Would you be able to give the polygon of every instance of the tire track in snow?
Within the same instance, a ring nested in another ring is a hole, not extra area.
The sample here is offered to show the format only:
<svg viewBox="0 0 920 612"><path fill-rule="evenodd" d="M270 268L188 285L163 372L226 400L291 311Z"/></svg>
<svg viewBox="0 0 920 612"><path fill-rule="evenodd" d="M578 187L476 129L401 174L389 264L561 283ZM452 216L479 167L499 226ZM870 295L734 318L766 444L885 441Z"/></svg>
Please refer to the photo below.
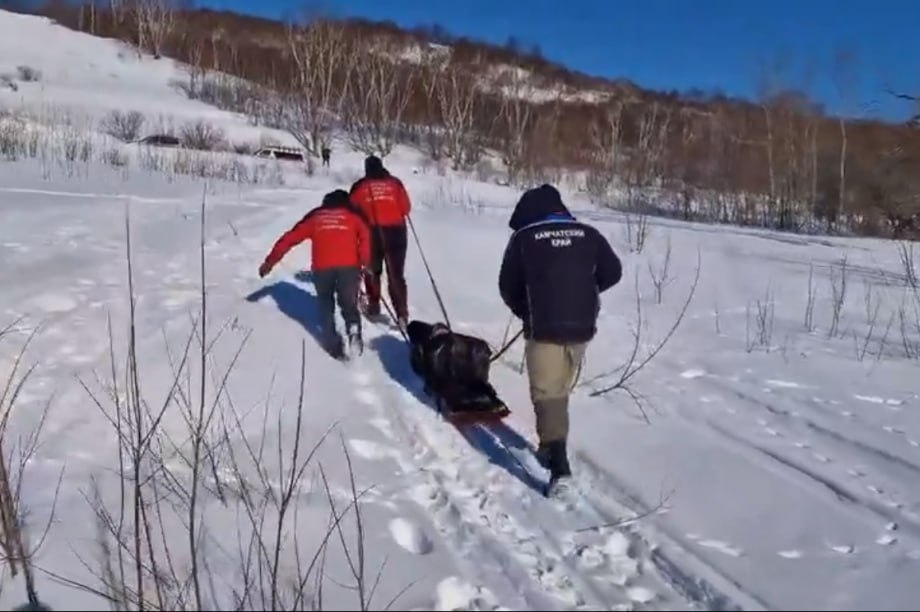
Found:
<svg viewBox="0 0 920 612"><path fill-rule="evenodd" d="M571 537L575 529L559 529L566 521L565 515L554 508L551 502L516 479L509 480L505 465L488 469L488 461L451 425L442 421L410 391L399 387L382 372L375 376L356 372L356 382L366 385L363 395L367 403L387 407L387 422L400 430L384 434L410 447L415 470L426 474L426 483L413 489L411 496L434 516L442 535L450 539L456 555L464 558L471 550L486 550L494 563L507 578L506 592L514 599L523 598L526 607L546 605L571 609L642 609L659 604L671 610L688 607L664 580L642 575L643 558L636 558L634 543L621 544L622 534L592 534L578 538ZM371 388L383 390L384 398L372 399ZM515 604L502 598L506 606ZM503 442L492 440L499 448Z"/></svg>
<svg viewBox="0 0 920 612"><path fill-rule="evenodd" d="M773 404L725 381L709 379L710 384L746 402L764 409L787 424L793 433L797 426L804 431L815 435L815 440L824 440L824 446L836 444L856 451L868 459L882 460L883 464L873 463L876 471L888 468L881 480L891 484L892 474L899 474L901 480L894 478L894 488L903 488L905 480L920 473L920 466L895 453L851 437L816 422L804 415ZM920 514L910 509L907 500L898 500L884 493L888 486L867 485L867 489L880 499L885 495L888 499L877 502L853 491L852 487L804 466L793 458L767 449L721 427L711 421L707 421L707 425L734 444L751 448L779 463L783 468L787 468L807 477L832 491L839 498L846 497L854 503L887 520L907 520L920 530ZM831 463L830 455L813 451L812 456L821 463ZM846 471L852 476L864 477L867 470L851 468ZM811 443L799 442L794 445L800 449L811 449ZM802 405L811 405L792 396L788 401ZM686 422L698 424L695 420L684 418ZM876 484L880 480L876 474Z"/></svg>
<svg viewBox="0 0 920 612"><path fill-rule="evenodd" d="M818 423L802 414L795 414L791 411L774 405L770 402L755 396L728 383L714 378L708 378L707 383L733 395L739 399L762 408L771 414L788 421L798 421L809 431L828 438L876 458L882 459L901 469L920 475L920 466L897 454L856 439L852 438ZM792 397L786 397L785 400L799 404L803 404L802 400ZM809 409L815 408L809 404Z"/></svg>
<svg viewBox="0 0 920 612"><path fill-rule="evenodd" d="M740 446L749 448L766 457L782 467L792 471L796 475L806 478L833 493L837 499L863 511L883 521L903 523L908 530L920 537L920 522L915 517L853 492L844 485L836 483L828 477L823 476L799 463L795 460L765 448L726 429L709 420L709 426L727 439Z"/></svg>

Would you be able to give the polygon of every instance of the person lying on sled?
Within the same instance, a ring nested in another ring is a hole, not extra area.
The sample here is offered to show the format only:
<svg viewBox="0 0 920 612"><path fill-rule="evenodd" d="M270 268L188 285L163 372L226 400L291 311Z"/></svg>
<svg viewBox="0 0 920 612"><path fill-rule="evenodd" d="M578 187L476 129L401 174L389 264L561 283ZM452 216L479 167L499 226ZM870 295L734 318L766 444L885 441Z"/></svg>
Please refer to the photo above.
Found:
<svg viewBox="0 0 920 612"><path fill-rule="evenodd" d="M500 418L507 415L508 410L489 381L492 350L483 339L451 331L444 323L429 323L413 319L406 327L411 349L410 358L413 371L421 377L425 384L425 393L435 397L442 412L467 416L473 418Z"/></svg>

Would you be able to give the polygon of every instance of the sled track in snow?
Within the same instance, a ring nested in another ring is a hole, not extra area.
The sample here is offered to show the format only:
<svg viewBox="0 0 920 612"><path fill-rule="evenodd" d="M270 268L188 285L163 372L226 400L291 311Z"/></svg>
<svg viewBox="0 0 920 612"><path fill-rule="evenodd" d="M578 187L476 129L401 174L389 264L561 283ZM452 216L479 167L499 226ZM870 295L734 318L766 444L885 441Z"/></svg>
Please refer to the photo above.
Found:
<svg viewBox="0 0 920 612"><path fill-rule="evenodd" d="M650 559L657 571L679 592L696 606L706 610L769 610L770 606L749 592L745 588L681 543L679 539L665 529L646 526L642 519L638 519L629 525L621 527L640 541L649 553ZM585 496L593 507L601 516L614 517L626 515L640 517L648 516L652 509L611 475L582 453L576 453L572 463L580 478L585 484ZM648 540L656 541L653 546Z"/></svg>
<svg viewBox="0 0 920 612"><path fill-rule="evenodd" d="M606 527L642 510L633 503L618 500L623 488L613 487L617 498L595 492L581 494L564 510L532 489L540 472L524 465L533 459L527 449L509 449L496 429L483 426L474 434L461 435L415 395L387 377L381 366L359 363L353 375L365 403L376 411L378 429L396 443L398 460L405 471L423 475L422 483L406 494L430 514L433 523L466 575L491 593L503 605L511 607L565 609L693 609L724 610L761 609L767 607L679 545L667 543L668 552L649 544L638 528ZM489 443L503 449L505 465L491 465L471 444L470 436L495 436ZM685 555L706 574L706 579L686 569ZM579 471L601 474L586 464ZM600 488L611 490L611 482L603 481ZM472 551L477 553L476 561L469 561Z"/></svg>

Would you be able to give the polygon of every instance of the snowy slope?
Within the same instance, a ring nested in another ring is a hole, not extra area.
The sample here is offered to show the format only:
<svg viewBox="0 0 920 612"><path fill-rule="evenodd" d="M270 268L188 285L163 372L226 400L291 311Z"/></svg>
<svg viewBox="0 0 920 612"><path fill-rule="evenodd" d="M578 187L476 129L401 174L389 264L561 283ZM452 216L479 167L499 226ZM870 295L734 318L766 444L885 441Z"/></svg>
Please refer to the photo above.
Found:
<svg viewBox="0 0 920 612"><path fill-rule="evenodd" d="M0 164L0 329L15 324L0 340L0 382L12 369L19 350L38 324L23 366L37 365L13 404L3 450L13 467L39 425L38 443L23 463L21 497L29 543L41 543L35 558L37 592L53 609L106 609L106 601L75 582L101 589L100 507L112 526L123 515L127 582L134 585L132 489L120 505L117 413L130 421L133 387L125 374L130 321L125 216L130 211L138 391L147 402L139 413L156 434L138 466L146 477L143 491L160 575L179 577L179 585L145 579L145 596L193 599L188 531L189 492L195 489L202 599L227 609L236 598L271 610L271 593L243 592L272 561L280 501L296 465L306 464L283 517L277 593L292 608L402 605L410 609L826 609L913 608L920 594L920 412L914 344L920 331L895 244L883 241L812 238L654 220L643 252L629 252L625 219L573 199L573 208L608 235L625 262L625 280L605 296L598 337L591 345L572 408L572 460L582 494L570 508L549 502L538 492L547 475L532 460L533 424L518 344L493 368L494 384L514 409L505 426L461 432L439 419L410 369L400 334L368 325L366 355L347 366L328 359L314 340L316 312L313 284L299 271L309 266L309 245L300 246L265 280L255 271L276 238L333 188L346 187L362 170L359 154L336 154L332 168L307 178L297 166L283 166L284 183L211 182L135 167L113 167L94 157L69 174L30 157ZM455 176L415 175L419 154L401 149L385 161L407 183L414 205L413 222L454 326L500 345L509 317L495 285L516 191ZM127 61L105 90L88 76L56 67L63 57L117 58L118 45L63 30L55 33L55 46L40 43L44 21L0 12L0 42L4 65L34 64L43 81L21 86L15 105L78 105L90 114L130 99L153 110L245 127L245 120L185 100L171 88L165 62ZM686 314L663 350L627 383L643 400L648 422L623 390L591 396L615 381L633 346L638 286L642 314L640 360L665 336L680 313L694 279L698 252L702 270ZM407 260L412 316L429 321L442 318L415 243ZM208 346L205 415L214 414L204 431L196 486L191 433L199 409L200 345ZM206 338L192 336L201 305L201 207L205 195ZM4 574L2 605L23 603L23 581ZM831 335L834 289L847 279L837 332ZM660 301L651 278L661 275L668 243L672 252ZM250 546L255 511L260 515L264 551ZM332 515L345 513L342 530L323 542ZM117 389L111 396L110 319ZM805 325L810 289L815 296L811 326ZM309 602L292 600L300 581ZM359 496L360 527L349 503Z"/></svg>

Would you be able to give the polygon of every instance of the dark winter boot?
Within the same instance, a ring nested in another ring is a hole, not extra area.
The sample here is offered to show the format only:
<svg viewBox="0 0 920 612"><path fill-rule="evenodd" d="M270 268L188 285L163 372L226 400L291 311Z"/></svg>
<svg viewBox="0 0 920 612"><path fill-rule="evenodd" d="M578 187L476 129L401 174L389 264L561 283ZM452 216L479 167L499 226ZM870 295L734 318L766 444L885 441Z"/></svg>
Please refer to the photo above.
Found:
<svg viewBox="0 0 920 612"><path fill-rule="evenodd" d="M547 459L547 468L550 472L550 478L546 496L554 497L558 495L569 488L571 481L571 472L567 456L566 444L565 440L557 440L545 444L545 455Z"/></svg>
<svg viewBox="0 0 920 612"><path fill-rule="evenodd" d="M345 345L342 336L337 332L333 331L333 332L324 334L324 344L326 349L332 357L340 360L346 358Z"/></svg>
<svg viewBox="0 0 920 612"><path fill-rule="evenodd" d="M349 352L354 356L358 356L363 354L364 347L360 327L357 325L352 325L348 327L347 331L349 346Z"/></svg>

